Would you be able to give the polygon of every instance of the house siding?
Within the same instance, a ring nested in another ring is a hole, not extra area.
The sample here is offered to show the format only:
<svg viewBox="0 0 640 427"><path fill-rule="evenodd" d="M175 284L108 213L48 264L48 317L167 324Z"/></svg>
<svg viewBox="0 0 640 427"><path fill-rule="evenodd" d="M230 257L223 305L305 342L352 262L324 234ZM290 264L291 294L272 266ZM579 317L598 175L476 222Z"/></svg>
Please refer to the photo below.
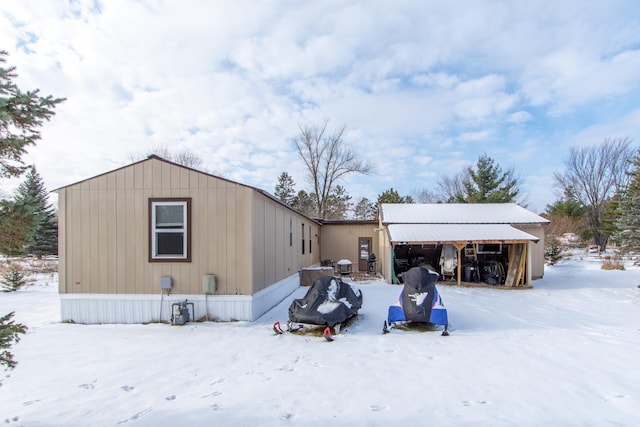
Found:
<svg viewBox="0 0 640 427"><path fill-rule="evenodd" d="M188 294L202 294L201 277L205 274L215 274L217 278L217 294L230 295L251 295L254 291L252 284L251 188L209 176L158 160L150 160L58 190L61 218L60 237L61 273L59 293L136 294L158 293L160 276L172 276L174 284L173 292ZM149 198L191 198L191 262L149 262L149 222L148 202Z"/></svg>
<svg viewBox="0 0 640 427"><path fill-rule="evenodd" d="M319 263L320 255L320 250L317 244L317 236L319 232L319 225L307 218L287 208L262 194L256 192L253 196L253 228L252 232L254 268L253 276L254 286L254 292L261 291L273 283L298 272L300 268ZM305 228L304 243L306 249L302 255L302 227L303 223ZM289 236L290 224L293 234L292 245L289 244L290 240ZM311 251L309 251L309 242L311 238Z"/></svg>
<svg viewBox="0 0 640 427"><path fill-rule="evenodd" d="M337 261L343 259L351 260L354 272L358 269L359 250L358 243L359 237L368 237L372 239L372 251L378 258L380 254L378 249L380 246L380 233L373 230L377 227L376 221L366 223L339 223L335 224L327 223L323 224L320 231L320 241L322 246L321 255L321 260L330 260Z"/></svg>

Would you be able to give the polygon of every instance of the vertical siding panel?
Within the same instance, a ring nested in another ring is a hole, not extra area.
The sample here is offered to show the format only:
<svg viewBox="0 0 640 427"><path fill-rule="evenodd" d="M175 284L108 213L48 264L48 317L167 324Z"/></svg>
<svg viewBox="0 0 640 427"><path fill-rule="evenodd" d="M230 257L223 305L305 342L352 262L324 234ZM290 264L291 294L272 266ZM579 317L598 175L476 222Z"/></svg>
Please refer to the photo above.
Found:
<svg viewBox="0 0 640 427"><path fill-rule="evenodd" d="M58 198L58 216L59 220L58 225L58 252L59 256L58 271L58 293L67 293L69 288L66 273L67 269L66 265L68 261L65 255L69 247L67 243L67 227L66 223L67 217L67 213L66 204L67 200L66 196L67 190L65 189L57 190Z"/></svg>
<svg viewBox="0 0 640 427"><path fill-rule="evenodd" d="M288 235L286 235L284 227L284 209L278 207L275 212L274 221L274 230L275 240L274 249L276 278L281 278L286 276L285 257L285 244L288 244Z"/></svg>
<svg viewBox="0 0 640 427"><path fill-rule="evenodd" d="M134 293L144 293L144 276L145 266L148 262L147 247L148 247L147 230L148 226L146 213L148 204L143 191L140 187L141 176L136 176L134 195L134 229L132 233L133 239L133 243L135 247L135 265L132 274L132 288ZM136 169L141 171L141 168Z"/></svg>
<svg viewBox="0 0 640 427"><path fill-rule="evenodd" d="M275 203L271 202L267 206L264 220L266 246L263 244L261 248L261 257L265 260L266 268L262 278L259 282L259 286L255 290L259 290L263 289L269 285L276 282L276 259L275 255L277 250L276 245L276 226L275 222L276 212L276 208Z"/></svg>
<svg viewBox="0 0 640 427"><path fill-rule="evenodd" d="M116 208L115 217L116 249L116 264L115 293L129 293L133 290L126 289L125 285L127 276L126 267L126 260L130 250L127 246L127 213L126 194L124 190L124 181L123 174L115 174L116 180Z"/></svg>
<svg viewBox="0 0 640 427"><path fill-rule="evenodd" d="M136 194L132 188L132 181L125 180L126 191L125 192L125 203L123 215L124 238L126 242L123 242L126 254L125 263L125 270L122 284L126 289L126 293L136 293L135 278L136 265L140 263L139 253L137 249L136 234L136 230L141 227L136 221L136 214L135 210L136 200ZM119 291L124 292L121 288Z"/></svg>
<svg viewBox="0 0 640 427"><path fill-rule="evenodd" d="M237 259L243 255L239 253L240 239L239 231L237 225L239 213L237 208L237 194L230 183L225 183L226 217L226 223L227 223L225 240L228 248L226 259L226 273L228 278L229 286L228 291L233 294L238 294L240 286L237 268Z"/></svg>
<svg viewBox="0 0 640 427"><path fill-rule="evenodd" d="M144 246L145 256L143 266L143 279L140 285L142 288L144 293L153 293L159 289L159 283L157 288L153 285L156 283L154 280L156 274L154 264L148 261L149 239L148 223L150 214L148 206L148 200L153 197L153 190L147 185L143 193L143 216L145 225L144 234ZM148 183L146 179L144 183Z"/></svg>
<svg viewBox="0 0 640 427"><path fill-rule="evenodd" d="M89 197L90 192L88 183L82 183L80 193L81 198L80 199L81 205L80 209L81 233L78 237L80 244L80 249L81 269L80 276L82 281L81 286L82 292L99 292L99 289L92 289L91 274L92 267L91 264L90 242L87 237L90 235L91 211L91 201Z"/></svg>
<svg viewBox="0 0 640 427"><path fill-rule="evenodd" d="M144 188L144 177L145 163L141 163L132 168L133 177L132 188L134 188L138 190Z"/></svg>
<svg viewBox="0 0 640 427"><path fill-rule="evenodd" d="M97 265L97 280L100 289L108 289L108 264L109 260L108 245L110 238L108 231L110 207L108 203L108 199L106 187L106 180L103 180L104 185L97 194L98 198L98 217L95 226L95 238L97 246L97 258L95 261Z"/></svg>
<svg viewBox="0 0 640 427"><path fill-rule="evenodd" d="M226 189L221 182L218 182L218 187L215 191L216 197L216 201L215 210L217 219L216 224L216 240L215 244L216 250L217 266L220 272L221 282L221 294L229 294L231 291L230 279L227 274L227 266L226 257L228 252L227 243L228 228L227 223L227 206Z"/></svg>
<svg viewBox="0 0 640 427"><path fill-rule="evenodd" d="M253 228L252 238L253 240L253 247L252 251L253 255L253 282L257 289L262 289L266 272L266 259L265 261L266 246L268 239L266 236L268 227L266 223L266 205L263 199L259 199L254 195L252 228Z"/></svg>
<svg viewBox="0 0 640 427"><path fill-rule="evenodd" d="M157 163L157 166L160 171L160 179L157 183L161 183L161 188L170 191L173 189L171 171L171 165L164 163ZM154 185L158 185L155 182Z"/></svg>
<svg viewBox="0 0 640 427"><path fill-rule="evenodd" d="M219 213L217 209L217 193L216 186L218 179L211 179L206 182L207 188L207 215L208 239L204 244L206 245L207 263L210 267L209 273L217 274L217 286L218 288L216 293L223 294L224 292L221 287L223 279L222 273L218 256L220 250L219 241Z"/></svg>
<svg viewBox="0 0 640 427"><path fill-rule="evenodd" d="M82 259L80 255L81 247L81 222L79 222L81 211L81 200L79 196L77 187L73 187L65 191L65 194L68 199L67 204L67 215L65 223L66 225L68 249L66 255L67 282L69 285L67 289L69 293L81 292L81 286L75 285L76 281L81 281L81 271Z"/></svg>
<svg viewBox="0 0 640 427"><path fill-rule="evenodd" d="M103 244L105 252L105 270L104 274L106 279L107 287L112 292L116 292L116 259L118 248L116 239L117 225L117 221L116 214L117 212L116 189L112 187L104 190L105 206L104 218L106 239Z"/></svg>

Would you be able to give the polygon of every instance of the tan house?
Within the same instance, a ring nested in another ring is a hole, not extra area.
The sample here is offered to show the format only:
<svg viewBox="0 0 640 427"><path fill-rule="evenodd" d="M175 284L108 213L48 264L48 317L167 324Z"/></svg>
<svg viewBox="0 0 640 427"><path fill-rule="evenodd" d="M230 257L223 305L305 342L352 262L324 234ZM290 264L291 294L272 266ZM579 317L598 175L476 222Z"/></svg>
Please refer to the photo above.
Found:
<svg viewBox="0 0 640 427"><path fill-rule="evenodd" d="M513 203L482 204L382 204L379 208L379 230L382 234L378 251L380 255L379 264L386 281L397 284L397 276L410 267L423 263L429 265L441 274L441 280L451 280L457 282L480 282L510 287L530 285L533 279L541 278L544 273L544 226L550 221Z"/></svg>
<svg viewBox="0 0 640 427"><path fill-rule="evenodd" d="M397 283L397 275L412 265L428 263L441 272L443 280L467 281L469 256L476 260L476 269L480 269L482 262L499 262L505 271L503 279L508 286L522 286L543 275L544 226L548 221L519 206L511 204L455 205L381 204L378 219L373 221L333 220L318 221L303 215L264 191L151 156L145 160L57 189L59 209L59 288L62 320L80 323L139 323L170 320L175 305L186 300L192 305L192 319L210 318L223 321L256 319L292 293L302 280L304 272L328 265L338 269L337 263L346 259L353 273L381 273L388 283ZM456 257L456 265L441 263L444 253ZM300 280L283 280L298 275ZM477 279L484 279L477 270Z"/></svg>
<svg viewBox="0 0 640 427"><path fill-rule="evenodd" d="M186 299L193 304L193 319L209 317L221 320L254 320L290 294L299 284L281 280L295 274L303 267L320 263L319 241L320 223L297 212L262 190L234 182L151 156L147 159L89 179L57 189L59 200L59 284L62 320L83 323L136 323L169 320L173 304Z"/></svg>

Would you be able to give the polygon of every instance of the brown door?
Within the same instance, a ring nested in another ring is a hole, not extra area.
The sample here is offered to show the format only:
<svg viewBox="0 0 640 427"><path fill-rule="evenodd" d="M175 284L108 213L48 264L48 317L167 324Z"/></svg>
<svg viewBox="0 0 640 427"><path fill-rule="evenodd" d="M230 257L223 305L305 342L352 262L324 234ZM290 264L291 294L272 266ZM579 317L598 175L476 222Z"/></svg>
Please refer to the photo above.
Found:
<svg viewBox="0 0 640 427"><path fill-rule="evenodd" d="M371 237L359 237L358 240L359 246L359 250L358 269L359 271L368 272L368 262L369 254L371 253L372 239Z"/></svg>

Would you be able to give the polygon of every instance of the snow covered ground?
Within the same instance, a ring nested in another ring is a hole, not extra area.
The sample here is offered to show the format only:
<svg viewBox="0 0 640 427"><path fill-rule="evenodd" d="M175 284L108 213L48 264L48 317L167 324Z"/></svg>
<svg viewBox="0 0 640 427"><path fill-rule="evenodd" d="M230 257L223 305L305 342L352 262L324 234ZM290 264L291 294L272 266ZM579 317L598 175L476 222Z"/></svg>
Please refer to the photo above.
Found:
<svg viewBox="0 0 640 427"><path fill-rule="evenodd" d="M626 271L602 271L598 260L574 257L547 268L545 278L534 282L533 290L505 290L438 285L449 314L451 336L441 337L439 332L394 331L383 336L381 330L388 306L396 301L401 288L381 282L357 282L365 301L356 322L330 343L316 336L274 335L270 326L277 320L285 323L290 300L304 296L307 288L301 288L256 322L131 325L85 325L61 323L55 276L42 275L36 283L17 292L0 294L0 314L16 311L15 319L30 328L13 350L18 365L15 370L4 372L0 389L0 423L11 426L207 426L211 425L242 426L400 426L404 425L517 426L640 425L640 269L628 266Z"/></svg>

